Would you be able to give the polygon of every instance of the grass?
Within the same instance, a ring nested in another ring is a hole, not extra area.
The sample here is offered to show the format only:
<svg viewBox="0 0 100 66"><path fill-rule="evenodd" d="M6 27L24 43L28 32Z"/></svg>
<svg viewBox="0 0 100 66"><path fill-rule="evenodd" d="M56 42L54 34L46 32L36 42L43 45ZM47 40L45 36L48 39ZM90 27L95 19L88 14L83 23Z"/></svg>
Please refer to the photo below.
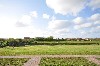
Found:
<svg viewBox="0 0 100 66"><path fill-rule="evenodd" d="M30 59L26 58L0 58L0 66L23 66L25 62L26 62Z"/></svg>
<svg viewBox="0 0 100 66"><path fill-rule="evenodd" d="M0 56L4 56L8 55L12 56L10 55L58 55L56 54L61 55L100 55L100 45L57 45L53 46L45 45L35 45L33 46L28 46L22 47L18 47L12 48L14 47L8 47L0 48Z"/></svg>
<svg viewBox="0 0 100 66"><path fill-rule="evenodd" d="M75 58L73 57L69 57L71 58L42 58L40 62L40 66L97 66L97 65L89 61L84 58L79 57Z"/></svg>

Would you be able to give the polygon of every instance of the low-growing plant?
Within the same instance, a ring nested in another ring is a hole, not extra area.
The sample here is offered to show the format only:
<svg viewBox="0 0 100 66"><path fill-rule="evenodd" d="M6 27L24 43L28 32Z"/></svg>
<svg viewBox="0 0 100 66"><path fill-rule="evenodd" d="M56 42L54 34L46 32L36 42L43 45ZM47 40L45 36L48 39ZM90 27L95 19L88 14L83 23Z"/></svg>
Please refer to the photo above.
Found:
<svg viewBox="0 0 100 66"><path fill-rule="evenodd" d="M100 58L95 58L98 60L100 60Z"/></svg>
<svg viewBox="0 0 100 66"><path fill-rule="evenodd" d="M39 65L42 66L97 66L97 65L91 62L84 58L80 57L68 57L66 58L42 58Z"/></svg>
<svg viewBox="0 0 100 66"><path fill-rule="evenodd" d="M28 58L0 58L0 66L23 66L24 64L25 63L30 59Z"/></svg>

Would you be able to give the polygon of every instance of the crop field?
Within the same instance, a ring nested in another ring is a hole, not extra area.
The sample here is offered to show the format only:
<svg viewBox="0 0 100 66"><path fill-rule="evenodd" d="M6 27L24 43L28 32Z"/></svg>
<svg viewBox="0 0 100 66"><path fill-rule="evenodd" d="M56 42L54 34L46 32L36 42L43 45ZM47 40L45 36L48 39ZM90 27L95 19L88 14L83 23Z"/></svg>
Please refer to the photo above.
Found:
<svg viewBox="0 0 100 66"><path fill-rule="evenodd" d="M27 58L0 58L0 66L24 66L22 65L30 59Z"/></svg>
<svg viewBox="0 0 100 66"><path fill-rule="evenodd" d="M100 43L99 39L98 41L37 41L40 43L57 43L55 42L64 43Z"/></svg>
<svg viewBox="0 0 100 66"><path fill-rule="evenodd" d="M11 47L8 47L0 48L0 56L4 56L11 55L9 56L16 55L100 55L100 45L56 45L52 46L48 45L35 45L33 46L18 47L13 47L15 48Z"/></svg>
<svg viewBox="0 0 100 66"><path fill-rule="evenodd" d="M42 58L39 65L42 66L97 66L97 65L89 61L84 58L80 57L74 58L76 57L68 57L66 58Z"/></svg>
<svg viewBox="0 0 100 66"><path fill-rule="evenodd" d="M100 41L35 41L37 42L32 44L33 45L100 45Z"/></svg>

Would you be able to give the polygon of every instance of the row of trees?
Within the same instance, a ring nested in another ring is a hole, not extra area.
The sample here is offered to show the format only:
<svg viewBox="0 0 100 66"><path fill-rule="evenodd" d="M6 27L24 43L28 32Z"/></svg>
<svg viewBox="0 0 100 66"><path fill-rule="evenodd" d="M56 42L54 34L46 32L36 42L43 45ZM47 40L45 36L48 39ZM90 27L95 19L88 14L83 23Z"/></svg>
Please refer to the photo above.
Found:
<svg viewBox="0 0 100 66"><path fill-rule="evenodd" d="M65 44L65 45L68 45L69 44L70 45L70 44L72 45L75 44L76 45L76 44L80 44L81 45L82 43L73 43L74 42L68 43L68 42L62 42L62 43L60 41L69 41L69 40L66 39L63 39L63 38L60 39L58 38L57 39L54 39L53 36L47 37L47 38L44 38L44 37L35 37L35 38L29 38L29 37L23 39L13 39L13 38L9 38L9 39L3 39L2 38L0 39L0 47L5 47L5 46L12 46L12 47L15 47L15 46L25 46L25 45L58 45L58 44L64 45ZM99 44L98 42L94 43L92 42L92 43L91 42L85 43L85 44L89 44L90 45L90 44ZM96 41L97 39L94 39L92 41L95 40ZM83 40L82 38L81 40ZM99 38L98 40L100 40ZM70 41L72 41L71 39ZM54 42L53 42L54 41ZM84 43L83 43L84 44Z"/></svg>

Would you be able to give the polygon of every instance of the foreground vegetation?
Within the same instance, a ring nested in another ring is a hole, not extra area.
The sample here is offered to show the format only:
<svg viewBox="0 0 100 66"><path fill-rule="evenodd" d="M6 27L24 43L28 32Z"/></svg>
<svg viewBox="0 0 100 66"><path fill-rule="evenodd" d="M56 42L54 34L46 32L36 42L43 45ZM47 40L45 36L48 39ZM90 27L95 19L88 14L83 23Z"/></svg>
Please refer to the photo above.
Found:
<svg viewBox="0 0 100 66"><path fill-rule="evenodd" d="M98 60L100 60L100 58L95 58Z"/></svg>
<svg viewBox="0 0 100 66"><path fill-rule="evenodd" d="M12 47L8 47L0 48L0 56L11 55L58 55L56 54L61 55L100 55L100 45L56 45L52 46L46 45L35 45L33 46L18 47L14 47L14 48Z"/></svg>
<svg viewBox="0 0 100 66"><path fill-rule="evenodd" d="M40 66L97 66L97 65L89 61L84 58L78 57L74 58L76 57L71 57L69 58L42 58L40 62Z"/></svg>
<svg viewBox="0 0 100 66"><path fill-rule="evenodd" d="M27 58L0 58L0 66L23 66L25 62L26 63L29 59Z"/></svg>

